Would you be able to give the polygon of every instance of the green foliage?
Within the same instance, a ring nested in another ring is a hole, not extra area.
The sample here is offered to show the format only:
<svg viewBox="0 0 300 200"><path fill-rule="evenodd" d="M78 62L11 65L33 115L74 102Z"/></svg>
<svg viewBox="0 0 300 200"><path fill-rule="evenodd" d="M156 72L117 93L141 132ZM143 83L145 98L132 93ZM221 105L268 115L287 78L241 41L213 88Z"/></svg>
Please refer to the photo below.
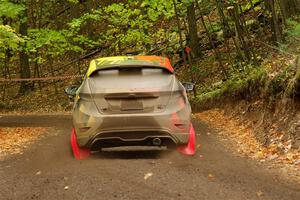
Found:
<svg viewBox="0 0 300 200"><path fill-rule="evenodd" d="M300 86L300 59L298 58L295 63L292 64L280 73L275 76L276 77L267 76L267 72L263 66L258 67L250 66L244 67L244 70L237 72L232 72L229 79L225 82L221 81L217 83L200 87L199 95L193 100L195 104L196 103L204 105L206 102L219 100L227 97L237 99L241 98L246 99L248 98L262 96L267 97L270 102L280 99L285 98L291 98L296 95L299 90Z"/></svg>
<svg viewBox="0 0 300 200"><path fill-rule="evenodd" d="M81 47L72 44L72 40L73 36L68 30L62 30L58 31L49 29L30 29L28 35L29 39L27 45L27 50L31 52L35 52L39 49L43 48L47 49L47 55L58 56L56 55L61 55L68 51L72 51L77 52L83 51Z"/></svg>
<svg viewBox="0 0 300 200"><path fill-rule="evenodd" d="M194 99L194 102L203 104L208 101L216 100L220 98L229 97L244 97L248 96L249 97L257 95L261 92L259 88L263 88L266 82L266 71L261 67L247 67L245 71L238 73L232 74L231 78L224 82L219 82L212 85L208 86L208 88L202 88L203 92Z"/></svg>
<svg viewBox="0 0 300 200"><path fill-rule="evenodd" d="M7 0L0 0L0 17L16 18L19 14L25 10L25 6L22 4L18 4L12 3Z"/></svg>
<svg viewBox="0 0 300 200"><path fill-rule="evenodd" d="M101 10L96 10L91 13L87 13L83 14L80 18L76 18L72 19L73 20L69 23L68 24L72 30L74 32L78 32L80 28L84 25L85 25L86 22L90 20L99 21L101 21L102 17L101 19Z"/></svg>
<svg viewBox="0 0 300 200"><path fill-rule="evenodd" d="M87 28L87 22L96 22L102 23L101 34L98 35L98 42L102 43L104 40L106 44L110 44L110 48L120 50L124 47L132 47L137 50L147 51L149 46L156 45L158 43L163 43L162 39L167 40L165 36L169 34L167 30L159 28L158 29L154 27L157 22L163 19L168 20L174 16L173 1L145 0L140 2L129 0L127 4L121 3L114 3L96 10L86 13L80 17L72 20L69 25L74 35L82 30L83 27Z"/></svg>
<svg viewBox="0 0 300 200"><path fill-rule="evenodd" d="M207 15L213 10L215 6L213 2L214 1L208 0L201 0L199 3L199 4L201 11L200 9L201 14L205 16L206 15Z"/></svg>
<svg viewBox="0 0 300 200"><path fill-rule="evenodd" d="M297 20L289 19L287 20L288 28L286 31L286 32L288 35L289 36L299 37L300 39L300 24Z"/></svg>
<svg viewBox="0 0 300 200"><path fill-rule="evenodd" d="M174 16L174 13L173 4L171 0L166 1L156 0L144 0L141 5L141 7L143 10L147 9L147 13L150 20L155 21L161 16L165 16L168 20L169 19Z"/></svg>
<svg viewBox="0 0 300 200"><path fill-rule="evenodd" d="M250 0L250 3L249 1L244 5L242 5L242 9L243 11L248 10L250 10L252 5L253 5L261 1L262 0ZM255 9L262 9L260 8L262 7L259 6L255 7Z"/></svg>
<svg viewBox="0 0 300 200"><path fill-rule="evenodd" d="M214 33L220 31L222 28L220 23L215 22L210 24L212 25L208 27L208 29L210 33Z"/></svg>
<svg viewBox="0 0 300 200"><path fill-rule="evenodd" d="M79 3L79 0L67 0L68 2L75 3Z"/></svg>
<svg viewBox="0 0 300 200"><path fill-rule="evenodd" d="M17 50L19 46L19 44L24 42L24 40L21 36L16 33L14 29L11 27L7 25L0 25L0 49L4 49L4 50L8 49L13 50Z"/></svg>

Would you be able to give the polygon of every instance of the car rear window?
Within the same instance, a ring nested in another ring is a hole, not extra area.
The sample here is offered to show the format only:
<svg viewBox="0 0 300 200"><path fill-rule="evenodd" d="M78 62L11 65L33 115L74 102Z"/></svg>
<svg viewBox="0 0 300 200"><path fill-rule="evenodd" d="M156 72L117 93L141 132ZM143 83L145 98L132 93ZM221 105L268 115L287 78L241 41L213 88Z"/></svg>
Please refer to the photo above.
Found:
<svg viewBox="0 0 300 200"><path fill-rule="evenodd" d="M131 68L120 68L104 70L100 70L94 73L90 78L91 82L99 87L106 88L138 88L161 87L169 85L172 81L173 75L164 69L154 68L135 68L129 67Z"/></svg>

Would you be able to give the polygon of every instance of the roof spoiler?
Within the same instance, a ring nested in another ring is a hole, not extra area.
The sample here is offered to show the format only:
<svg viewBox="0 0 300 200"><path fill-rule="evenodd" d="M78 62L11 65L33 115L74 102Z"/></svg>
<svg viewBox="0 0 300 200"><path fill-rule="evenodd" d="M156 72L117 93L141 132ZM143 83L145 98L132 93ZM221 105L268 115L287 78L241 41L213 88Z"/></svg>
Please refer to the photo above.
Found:
<svg viewBox="0 0 300 200"><path fill-rule="evenodd" d="M118 56L114 57L106 57L98 59L92 60L90 64L89 68L87 72L87 76L89 77L95 72L100 70L118 68L139 67L149 67L165 69L170 73L174 73L174 70L168 58L156 56Z"/></svg>

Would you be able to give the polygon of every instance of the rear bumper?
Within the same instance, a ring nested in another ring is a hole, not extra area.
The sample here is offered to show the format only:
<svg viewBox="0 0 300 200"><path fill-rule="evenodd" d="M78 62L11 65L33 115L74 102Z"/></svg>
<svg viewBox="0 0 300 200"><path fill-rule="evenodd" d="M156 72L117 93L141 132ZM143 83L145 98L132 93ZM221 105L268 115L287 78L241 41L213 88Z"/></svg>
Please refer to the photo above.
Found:
<svg viewBox="0 0 300 200"><path fill-rule="evenodd" d="M156 130L139 130L133 129L135 130L122 130L124 131L117 130L105 131L97 133L90 137L89 136L85 137L77 137L77 141L80 147L85 147L90 149L102 147L107 147L128 146L153 146L152 139L158 138L162 140L161 146L166 146L170 147L188 143L189 137L189 133L170 133L167 131L154 129Z"/></svg>
<svg viewBox="0 0 300 200"><path fill-rule="evenodd" d="M162 130L127 130L125 131L118 131L120 132L112 131L99 133L97 134L89 140L86 146L90 149L96 149L104 147L108 147L129 146L156 146L153 144L153 140L158 138L161 142L160 146L174 147L180 144L184 144L188 142L189 136L188 134L183 133L178 137L175 135Z"/></svg>
<svg viewBox="0 0 300 200"><path fill-rule="evenodd" d="M79 111L73 112L73 122L76 133L77 141L79 146L91 148L96 144L103 145L109 144L114 146L146 145L154 138L160 138L167 143L173 143L176 145L184 144L188 143L189 136L190 114L191 113L189 107L185 107L184 109L174 113L168 113L132 114L126 115L122 114L116 115L100 115L102 114L88 115Z"/></svg>

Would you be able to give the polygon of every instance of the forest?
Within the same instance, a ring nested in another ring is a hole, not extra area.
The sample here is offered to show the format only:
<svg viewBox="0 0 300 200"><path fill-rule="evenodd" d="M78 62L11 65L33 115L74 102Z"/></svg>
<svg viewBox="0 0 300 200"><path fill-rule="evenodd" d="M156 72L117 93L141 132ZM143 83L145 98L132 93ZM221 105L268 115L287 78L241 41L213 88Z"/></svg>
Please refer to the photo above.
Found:
<svg viewBox="0 0 300 200"><path fill-rule="evenodd" d="M294 0L175 0L162 1L156 0L99 1L93 0L70 0L66 1L46 0L0 0L0 65L1 71L0 86L1 90L0 107L4 111L19 110L29 111L39 109L46 111L59 111L68 109L69 102L63 93L63 89L66 85L79 84L90 60L94 58L117 55L135 54L144 55L162 55L170 58L178 76L182 80L195 83L194 95L190 95L196 107L200 109L215 102L225 98L240 99L261 97L269 102L275 102L281 99L292 99L299 98L299 66L297 56L299 52L300 34L299 14L300 10L300 0Z"/></svg>

